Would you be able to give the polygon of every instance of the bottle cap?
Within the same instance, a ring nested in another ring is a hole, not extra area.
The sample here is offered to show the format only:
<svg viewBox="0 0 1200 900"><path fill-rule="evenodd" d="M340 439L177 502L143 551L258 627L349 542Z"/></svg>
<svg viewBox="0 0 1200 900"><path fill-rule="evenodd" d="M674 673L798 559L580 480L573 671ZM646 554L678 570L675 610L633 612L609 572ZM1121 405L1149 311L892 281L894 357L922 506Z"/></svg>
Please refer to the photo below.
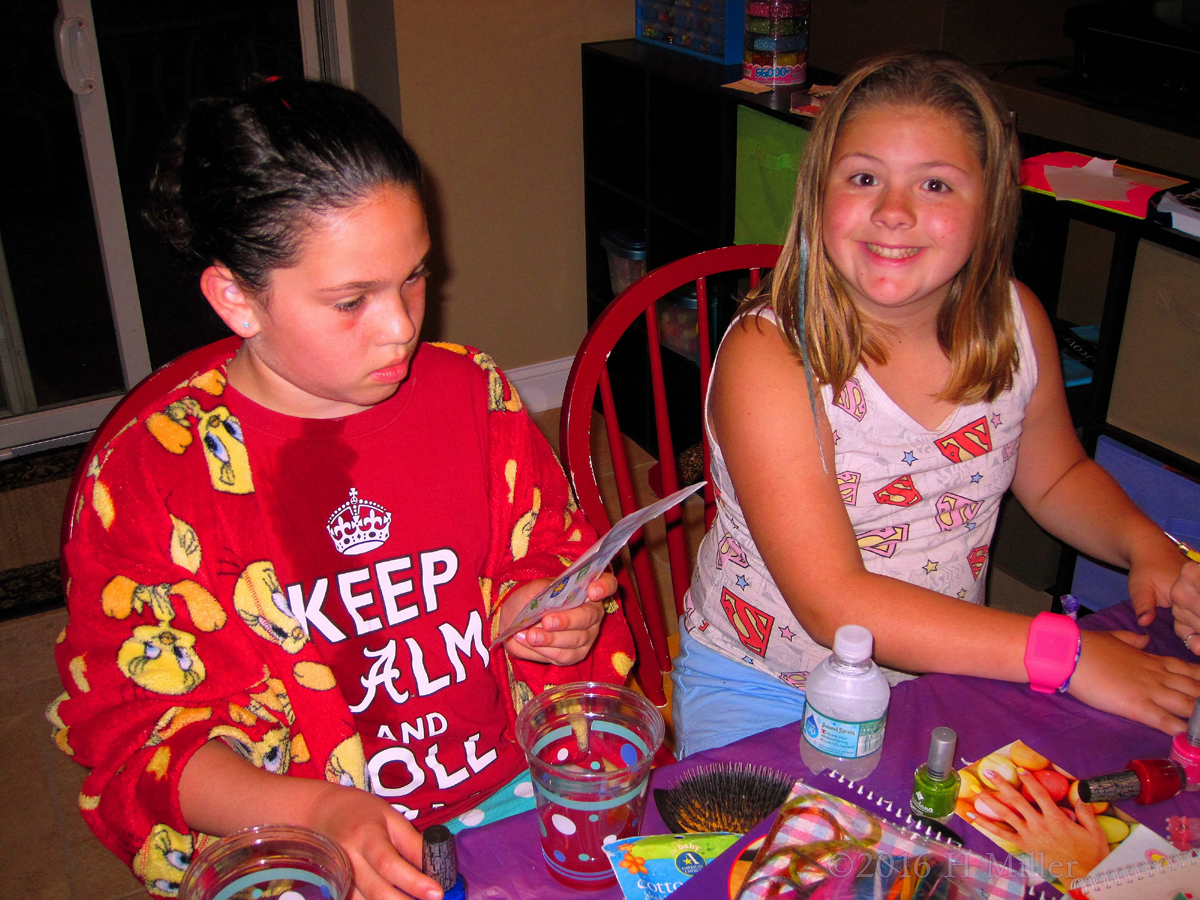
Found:
<svg viewBox="0 0 1200 900"><path fill-rule="evenodd" d="M1159 802L1174 796L1187 788L1187 779L1185 770L1178 762L1168 759L1140 759L1130 761L1126 769L1136 772L1142 788L1134 802L1144 805Z"/></svg>
<svg viewBox="0 0 1200 900"><path fill-rule="evenodd" d="M438 882L443 891L449 891L458 879L458 868L455 843L452 833L443 825L432 825L423 832L422 872Z"/></svg>
<svg viewBox="0 0 1200 900"><path fill-rule="evenodd" d="M1187 780L1184 768L1175 761L1164 759L1139 759L1130 761L1126 770L1079 781L1079 798L1085 802L1112 801L1131 799L1143 805L1159 802L1174 796L1187 787Z"/></svg>
<svg viewBox="0 0 1200 900"><path fill-rule="evenodd" d="M939 780L944 779L952 768L957 736L953 729L943 726L932 729L930 747L927 765L927 769L931 776Z"/></svg>
<svg viewBox="0 0 1200 900"><path fill-rule="evenodd" d="M857 625L844 625L837 629L833 646L833 653L842 660L851 663L861 662L871 657L873 642L873 635L867 628Z"/></svg>
<svg viewBox="0 0 1200 900"><path fill-rule="evenodd" d="M1198 697L1195 702L1189 721L1186 734L1188 742L1195 746L1200 746L1200 697Z"/></svg>

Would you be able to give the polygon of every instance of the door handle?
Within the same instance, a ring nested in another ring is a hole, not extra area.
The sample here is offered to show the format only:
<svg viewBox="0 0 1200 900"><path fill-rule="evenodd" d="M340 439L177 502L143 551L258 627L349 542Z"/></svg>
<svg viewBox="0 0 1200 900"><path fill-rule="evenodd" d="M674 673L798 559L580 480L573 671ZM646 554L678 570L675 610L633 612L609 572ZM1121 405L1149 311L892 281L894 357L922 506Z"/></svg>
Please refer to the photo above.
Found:
<svg viewBox="0 0 1200 900"><path fill-rule="evenodd" d="M56 19L56 29L57 33L56 52L61 75L72 92L79 95L91 94L97 86L93 76L96 59L95 41L88 23L81 17L65 17L60 15Z"/></svg>

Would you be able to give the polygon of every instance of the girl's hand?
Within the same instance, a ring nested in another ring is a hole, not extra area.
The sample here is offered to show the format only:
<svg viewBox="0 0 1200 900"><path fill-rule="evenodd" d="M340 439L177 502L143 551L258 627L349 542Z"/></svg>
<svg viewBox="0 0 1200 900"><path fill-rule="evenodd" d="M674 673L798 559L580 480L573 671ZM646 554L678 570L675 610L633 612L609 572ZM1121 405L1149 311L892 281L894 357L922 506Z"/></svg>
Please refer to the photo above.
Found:
<svg viewBox="0 0 1200 900"><path fill-rule="evenodd" d="M1071 879L1085 877L1109 852L1108 843L1090 804L1081 801L1074 804L1076 823L1054 801L1039 780L1022 770L1019 776L1024 787L1036 802L1037 808L1031 805L1022 794L996 773L983 772L997 788L998 802L993 797L988 805L1001 815L1003 822L989 819L981 815L971 820L982 830L1018 846L1022 851L1033 856L1037 864L1053 877L1068 884Z"/></svg>
<svg viewBox="0 0 1200 900"><path fill-rule="evenodd" d="M1200 564L1186 560L1183 565L1178 577L1170 590L1170 598L1174 619L1174 630L1181 640L1187 641L1191 635L1200 633ZM1200 655L1200 637L1187 643L1193 655Z"/></svg>
<svg viewBox="0 0 1200 900"><path fill-rule="evenodd" d="M442 891L434 880L420 872L423 840L406 818L382 798L357 788L314 779L276 774L257 768L218 739L214 739L199 747L188 760L179 779L179 806L190 828L218 836L268 822L306 826L336 841L349 856L353 869L356 900L442 900Z"/></svg>
<svg viewBox="0 0 1200 900"><path fill-rule="evenodd" d="M1156 607L1171 607L1175 605L1173 590L1180 577L1180 566L1181 556L1177 547L1164 536L1157 526L1153 526L1131 550L1128 583L1130 597L1141 626L1146 627L1153 621ZM1193 592L1190 599L1190 606L1197 628L1192 630L1200 630L1200 595Z"/></svg>
<svg viewBox="0 0 1200 900"><path fill-rule="evenodd" d="M1184 729L1196 696L1200 695L1200 666L1170 657L1151 655L1140 650L1148 644L1148 636L1122 631L1083 631L1080 658L1068 691L1071 695L1093 707L1152 727L1171 736Z"/></svg>
<svg viewBox="0 0 1200 900"><path fill-rule="evenodd" d="M615 593L617 586L616 577L604 571L588 585L588 601L575 608L548 613L539 623L514 635L504 642L506 652L517 658L563 666L576 664L586 657L598 634L601 622L605 614L601 601ZM500 618L501 632L526 602L551 583L551 579L542 579L522 586L507 597Z"/></svg>
<svg viewBox="0 0 1200 900"><path fill-rule="evenodd" d="M353 900L441 900L442 892L434 880L420 872L422 853L422 838L409 821L381 798L361 790L328 783L329 790L314 798L306 824L337 842L346 852L352 864L354 880Z"/></svg>

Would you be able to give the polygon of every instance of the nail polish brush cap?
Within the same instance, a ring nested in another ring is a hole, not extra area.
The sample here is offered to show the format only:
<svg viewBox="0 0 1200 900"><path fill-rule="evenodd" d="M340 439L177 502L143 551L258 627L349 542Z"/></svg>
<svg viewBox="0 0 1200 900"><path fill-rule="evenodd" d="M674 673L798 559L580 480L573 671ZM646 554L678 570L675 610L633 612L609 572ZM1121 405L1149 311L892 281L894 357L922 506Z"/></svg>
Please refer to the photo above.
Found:
<svg viewBox="0 0 1200 900"><path fill-rule="evenodd" d="M1200 747L1200 697L1198 697L1195 702L1189 721L1186 733L1188 742L1195 746Z"/></svg>
<svg viewBox="0 0 1200 900"><path fill-rule="evenodd" d="M438 882L443 891L448 891L455 883L458 877L458 867L455 843L452 833L443 825L432 825L423 832L423 841L422 872Z"/></svg>
<svg viewBox="0 0 1200 900"><path fill-rule="evenodd" d="M1085 802L1118 801L1136 798L1142 789L1137 773L1131 770L1120 771L1079 781L1078 792L1081 800Z"/></svg>
<svg viewBox="0 0 1200 900"><path fill-rule="evenodd" d="M957 736L953 729L944 726L935 728L932 732L927 767L929 774L939 780L944 779L951 769L955 752Z"/></svg>

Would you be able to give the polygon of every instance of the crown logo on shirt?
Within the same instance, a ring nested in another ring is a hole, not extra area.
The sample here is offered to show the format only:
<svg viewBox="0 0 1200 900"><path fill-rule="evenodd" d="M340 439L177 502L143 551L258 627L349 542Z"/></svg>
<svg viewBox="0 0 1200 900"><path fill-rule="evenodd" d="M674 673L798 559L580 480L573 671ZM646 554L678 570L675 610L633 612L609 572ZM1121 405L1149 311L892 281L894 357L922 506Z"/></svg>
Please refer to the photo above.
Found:
<svg viewBox="0 0 1200 900"><path fill-rule="evenodd" d="M388 539L392 514L380 505L368 500L360 500L356 488L350 488L350 500L335 510L328 520L327 529L339 553L346 555L357 555L371 551L383 545Z"/></svg>

